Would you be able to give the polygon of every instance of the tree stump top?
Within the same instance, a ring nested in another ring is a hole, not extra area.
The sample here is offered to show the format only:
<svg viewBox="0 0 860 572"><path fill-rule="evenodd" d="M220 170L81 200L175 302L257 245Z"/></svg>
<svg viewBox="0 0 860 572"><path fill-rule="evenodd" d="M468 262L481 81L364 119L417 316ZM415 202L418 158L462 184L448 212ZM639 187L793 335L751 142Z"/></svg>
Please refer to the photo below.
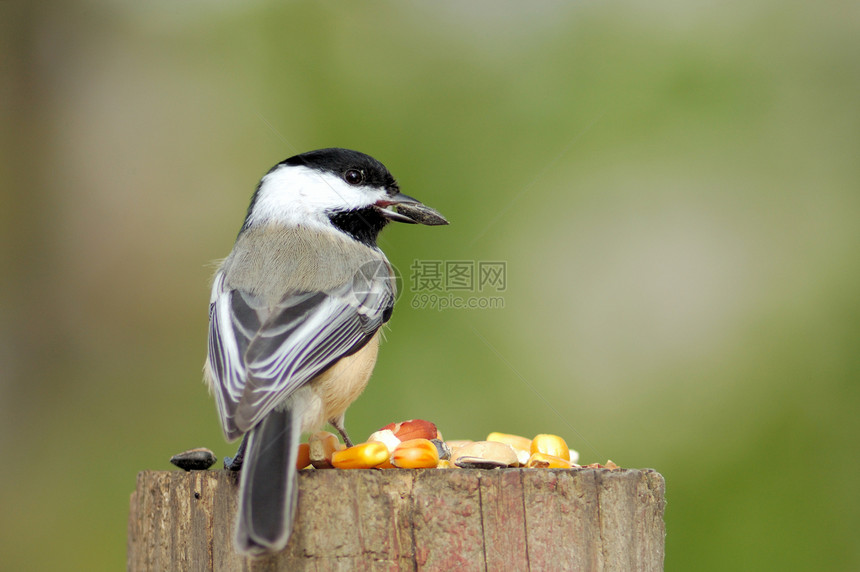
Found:
<svg viewBox="0 0 860 572"><path fill-rule="evenodd" d="M236 554L232 545L239 474L226 471L143 471L138 476L136 491L132 494L128 536L128 570L449 570L584 570L655 571L663 569L665 527L663 521L665 482L654 469L574 469L548 469L306 470L299 473L299 505L295 529L286 550L276 555L253 559Z"/></svg>

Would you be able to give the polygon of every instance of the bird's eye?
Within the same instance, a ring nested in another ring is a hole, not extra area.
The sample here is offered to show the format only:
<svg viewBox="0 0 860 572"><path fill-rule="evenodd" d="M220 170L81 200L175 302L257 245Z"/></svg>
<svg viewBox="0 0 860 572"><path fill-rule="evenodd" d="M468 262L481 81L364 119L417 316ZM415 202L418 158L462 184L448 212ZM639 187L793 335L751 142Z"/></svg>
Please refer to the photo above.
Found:
<svg viewBox="0 0 860 572"><path fill-rule="evenodd" d="M364 178L363 174L360 170L354 169L349 169L344 174L344 179L348 184L353 185L357 185L363 182Z"/></svg>

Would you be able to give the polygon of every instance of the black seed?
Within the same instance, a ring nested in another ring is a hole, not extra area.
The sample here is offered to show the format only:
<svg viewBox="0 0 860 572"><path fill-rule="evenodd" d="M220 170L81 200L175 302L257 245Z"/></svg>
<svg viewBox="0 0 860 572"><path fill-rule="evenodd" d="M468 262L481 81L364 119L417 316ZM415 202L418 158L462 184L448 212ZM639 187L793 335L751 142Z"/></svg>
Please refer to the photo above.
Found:
<svg viewBox="0 0 860 572"><path fill-rule="evenodd" d="M430 226L445 225L449 224L447 220L436 210L424 205L417 206L407 203L396 205L397 212L406 216L417 223Z"/></svg>
<svg viewBox="0 0 860 572"><path fill-rule="evenodd" d="M196 448L177 454L170 458L170 462L181 469L186 471L199 470L206 470L216 462L217 458L211 450L204 448Z"/></svg>

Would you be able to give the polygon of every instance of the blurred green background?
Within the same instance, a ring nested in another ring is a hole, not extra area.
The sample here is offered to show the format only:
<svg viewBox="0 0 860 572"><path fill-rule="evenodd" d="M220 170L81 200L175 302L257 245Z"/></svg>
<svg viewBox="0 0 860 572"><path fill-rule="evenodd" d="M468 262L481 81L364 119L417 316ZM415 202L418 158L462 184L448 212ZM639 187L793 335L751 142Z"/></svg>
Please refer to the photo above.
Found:
<svg viewBox="0 0 860 572"><path fill-rule="evenodd" d="M413 260L505 261L508 268L503 310L414 310L407 279L372 382L346 420L358 440L388 422L421 417L436 422L447 438L482 438L490 431L561 434L586 462L613 460L625 467L654 467L667 478L667 570L860 570L860 450L860 248L860 4L848 2L403 2L91 2L0 2L2 201L0 212L0 443L4 461L0 476L0 567L9 570L117 570L124 567L128 499L140 469L168 469L171 454L202 445L228 456L211 397L202 384L211 262L229 253L255 184L271 165L295 153L326 146L355 147L384 161L408 193L441 210L453 223L445 229L392 225L380 243L406 279Z"/></svg>

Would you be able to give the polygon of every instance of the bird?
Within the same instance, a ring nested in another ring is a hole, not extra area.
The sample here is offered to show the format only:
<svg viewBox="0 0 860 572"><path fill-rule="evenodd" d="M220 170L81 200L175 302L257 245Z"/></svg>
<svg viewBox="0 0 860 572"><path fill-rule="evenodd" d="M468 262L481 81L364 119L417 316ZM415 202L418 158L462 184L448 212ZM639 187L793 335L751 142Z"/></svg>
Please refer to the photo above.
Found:
<svg viewBox="0 0 860 572"><path fill-rule="evenodd" d="M397 181L381 162L366 154L344 148L326 148L295 155L275 165L258 183L231 253L219 265L213 279L209 308L208 352L204 367L204 380L214 395L223 433L229 442L243 438L235 456L224 460L227 468L240 471L234 543L239 554L258 555L282 551L291 536L297 508L297 455L301 433L317 431L329 422L350 446L344 423L345 411L366 387L377 358L381 327L391 318L396 296L396 282L392 265L377 244L378 234L390 221L433 226L449 224L442 214L400 191Z"/></svg>

